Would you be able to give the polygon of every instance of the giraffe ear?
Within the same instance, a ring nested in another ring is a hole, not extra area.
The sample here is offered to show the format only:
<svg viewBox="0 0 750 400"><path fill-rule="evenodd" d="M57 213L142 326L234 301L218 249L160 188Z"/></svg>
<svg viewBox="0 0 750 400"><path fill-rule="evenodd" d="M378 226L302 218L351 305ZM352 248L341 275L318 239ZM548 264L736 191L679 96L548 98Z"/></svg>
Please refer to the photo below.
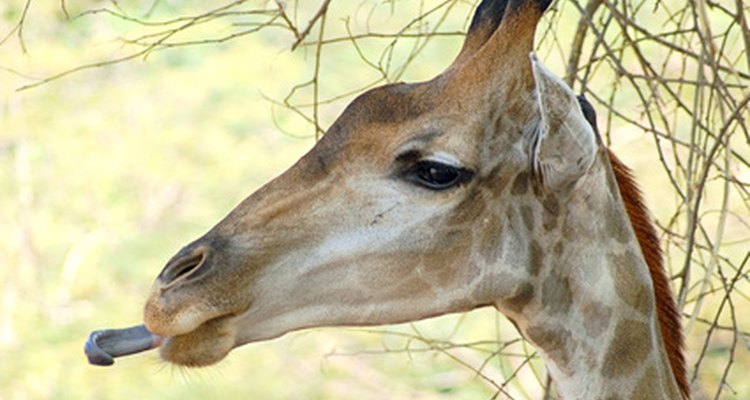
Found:
<svg viewBox="0 0 750 400"><path fill-rule="evenodd" d="M532 171L537 181L541 182L545 189L553 191L566 190L574 185L590 168L596 156L598 144L595 131L587 119L576 96L570 87L541 64L533 52L530 56L535 84L535 91L541 116L541 120L532 143L530 156Z"/></svg>

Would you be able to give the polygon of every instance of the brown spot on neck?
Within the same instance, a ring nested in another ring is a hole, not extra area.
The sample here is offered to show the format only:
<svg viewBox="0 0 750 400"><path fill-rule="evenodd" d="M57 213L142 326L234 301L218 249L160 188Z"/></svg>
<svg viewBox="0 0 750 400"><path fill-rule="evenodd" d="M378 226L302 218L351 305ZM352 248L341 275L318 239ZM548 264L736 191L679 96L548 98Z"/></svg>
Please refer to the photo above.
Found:
<svg viewBox="0 0 750 400"><path fill-rule="evenodd" d="M518 196L526 194L528 190L530 182L530 176L527 171L523 171L517 175L513 182L511 190L511 194L514 196Z"/></svg>
<svg viewBox="0 0 750 400"><path fill-rule="evenodd" d="M613 276L616 292L621 299L641 314L645 315L649 315L653 312L654 306L654 294L649 292L649 287L643 276L640 273L641 264L638 256L632 250L628 250L622 255L610 255L611 265L614 273Z"/></svg>
<svg viewBox="0 0 750 400"><path fill-rule="evenodd" d="M554 360L558 368L568 373L570 372L570 361L572 352L569 346L573 346L572 335L570 331L558 326L553 327L541 326L531 326L524 332L530 341L538 346Z"/></svg>
<svg viewBox="0 0 750 400"><path fill-rule="evenodd" d="M658 318L663 341L670 364L682 396L686 399L690 399L690 387L688 382L686 365L683 353L683 338L680 314L670 288L656 231L650 218L644 202L630 170L618 159L614 153L609 150L607 152L620 194L624 202L627 213L648 267L653 284Z"/></svg>
<svg viewBox="0 0 750 400"><path fill-rule="evenodd" d="M535 220L532 208L528 205L524 205L520 207L520 211L524 224L529 231L534 231Z"/></svg>
<svg viewBox="0 0 750 400"><path fill-rule="evenodd" d="M558 258L561 257L565 248L564 244L562 241L558 241L555 245L553 249L554 253Z"/></svg>
<svg viewBox="0 0 750 400"><path fill-rule="evenodd" d="M635 386L634 390L630 397L633 399L657 399L661 396L658 391L658 375L656 369L653 367L649 367Z"/></svg>
<svg viewBox="0 0 750 400"><path fill-rule="evenodd" d="M537 276L539 273L544 262L545 256L545 252L541 245L535 239L531 239L529 245L528 249L529 253L529 263L527 267L528 272L532 276Z"/></svg>
<svg viewBox="0 0 750 400"><path fill-rule="evenodd" d="M631 236L627 226L627 222L626 217L622 214L620 206L612 200L605 205L604 216L604 228L601 233L603 237L612 237L620 243L624 244L631 240Z"/></svg>
<svg viewBox="0 0 750 400"><path fill-rule="evenodd" d="M542 303L546 311L552 315L565 313L569 310L572 303L572 292L570 286L570 282L568 278L559 274L556 270L552 269L549 274L545 279L542 285Z"/></svg>
<svg viewBox="0 0 750 400"><path fill-rule="evenodd" d="M644 323L639 321L626 319L619 322L615 329L614 335L605 356L602 373L605 377L610 378L621 377L633 373L648 356L652 351L648 326Z"/></svg>
<svg viewBox="0 0 750 400"><path fill-rule="evenodd" d="M543 216L543 221L542 223L544 230L548 232L556 228L558 224L558 220L560 217L560 205L558 200L555 195L549 194L551 195L546 195L542 203L544 209Z"/></svg>
<svg viewBox="0 0 750 400"><path fill-rule="evenodd" d="M602 303L595 301L583 304L582 311L584 318L583 324L587 335L592 338L597 338L608 329L611 320L612 312L611 308L608 307Z"/></svg>
<svg viewBox="0 0 750 400"><path fill-rule="evenodd" d="M528 282L525 282L518 287L515 291L512 296L506 299L502 300L502 304L510 310L516 313L520 313L527 304L533 300L534 296L534 285Z"/></svg>

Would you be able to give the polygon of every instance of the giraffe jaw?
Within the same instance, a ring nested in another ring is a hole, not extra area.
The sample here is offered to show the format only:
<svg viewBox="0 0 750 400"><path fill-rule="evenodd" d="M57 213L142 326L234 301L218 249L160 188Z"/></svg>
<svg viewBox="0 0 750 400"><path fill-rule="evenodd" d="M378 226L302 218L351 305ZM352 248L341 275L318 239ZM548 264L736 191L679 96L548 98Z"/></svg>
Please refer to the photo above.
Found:
<svg viewBox="0 0 750 400"><path fill-rule="evenodd" d="M238 346L236 342L236 328L232 322L238 317L231 315L226 315L205 322L190 332L165 338L159 352L161 359L173 364L189 367L202 367L214 364L225 358L231 350Z"/></svg>

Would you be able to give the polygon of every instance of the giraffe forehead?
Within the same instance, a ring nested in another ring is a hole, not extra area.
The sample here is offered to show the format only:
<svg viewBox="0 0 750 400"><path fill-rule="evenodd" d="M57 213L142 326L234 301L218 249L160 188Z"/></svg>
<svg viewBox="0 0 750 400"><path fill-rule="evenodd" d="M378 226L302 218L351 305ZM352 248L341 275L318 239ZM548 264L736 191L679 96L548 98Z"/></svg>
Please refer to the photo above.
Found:
<svg viewBox="0 0 750 400"><path fill-rule="evenodd" d="M530 120L537 112L536 105L528 93L522 94L512 90L504 90L493 96L478 96L460 85L444 85L452 76L448 74L426 82L411 84L392 84L370 90L352 101L319 143L327 159L336 159L336 153L344 152L361 157L394 156L411 148L422 150L426 153L443 154L470 168L497 171L493 169L506 153L517 152L516 146ZM519 109L509 113L505 111L510 103L519 105ZM507 92L512 92L511 102L500 100L508 96Z"/></svg>
<svg viewBox="0 0 750 400"><path fill-rule="evenodd" d="M480 155L483 144L479 137L479 128L481 122L474 118L469 121L454 113L443 113L418 118L405 123L396 124L388 122L354 122L350 120L339 121L321 140L316 146L321 148L310 152L330 167L349 163L365 161L375 166L388 168L395 160L408 161L428 160L454 166L466 168L475 171L480 168Z"/></svg>
<svg viewBox="0 0 750 400"><path fill-rule="evenodd" d="M389 123L400 124L416 119L421 115L434 109L436 102L436 86L428 83L399 83L382 86L364 93L351 102L342 115L342 117L350 118L359 123Z"/></svg>

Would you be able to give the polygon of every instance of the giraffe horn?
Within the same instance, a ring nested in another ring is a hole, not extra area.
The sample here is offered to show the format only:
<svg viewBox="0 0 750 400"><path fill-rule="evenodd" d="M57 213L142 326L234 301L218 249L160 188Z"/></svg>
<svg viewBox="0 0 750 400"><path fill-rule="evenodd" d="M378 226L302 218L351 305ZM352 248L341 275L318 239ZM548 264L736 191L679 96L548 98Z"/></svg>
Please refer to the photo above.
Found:
<svg viewBox="0 0 750 400"><path fill-rule="evenodd" d="M539 17L550 6L551 0L483 0L477 8L472 19L463 47L453 64L454 66L462 64L474 55L489 42L494 35L511 36L509 32L497 34L505 20L522 20L521 26L516 27L531 33L532 40ZM530 13L530 18L525 15ZM530 48L525 53L531 50Z"/></svg>
<svg viewBox="0 0 750 400"><path fill-rule="evenodd" d="M497 98L498 93L532 94L534 85L531 69L527 56L533 49L535 31L543 13L552 0L484 0L477 9L461 53L447 71L455 85L475 93L481 93L488 99Z"/></svg>
<svg viewBox="0 0 750 400"><path fill-rule="evenodd" d="M462 48L453 65L460 65L478 51L487 41L497 29L504 15L508 0L483 0L476 9L468 31Z"/></svg>

